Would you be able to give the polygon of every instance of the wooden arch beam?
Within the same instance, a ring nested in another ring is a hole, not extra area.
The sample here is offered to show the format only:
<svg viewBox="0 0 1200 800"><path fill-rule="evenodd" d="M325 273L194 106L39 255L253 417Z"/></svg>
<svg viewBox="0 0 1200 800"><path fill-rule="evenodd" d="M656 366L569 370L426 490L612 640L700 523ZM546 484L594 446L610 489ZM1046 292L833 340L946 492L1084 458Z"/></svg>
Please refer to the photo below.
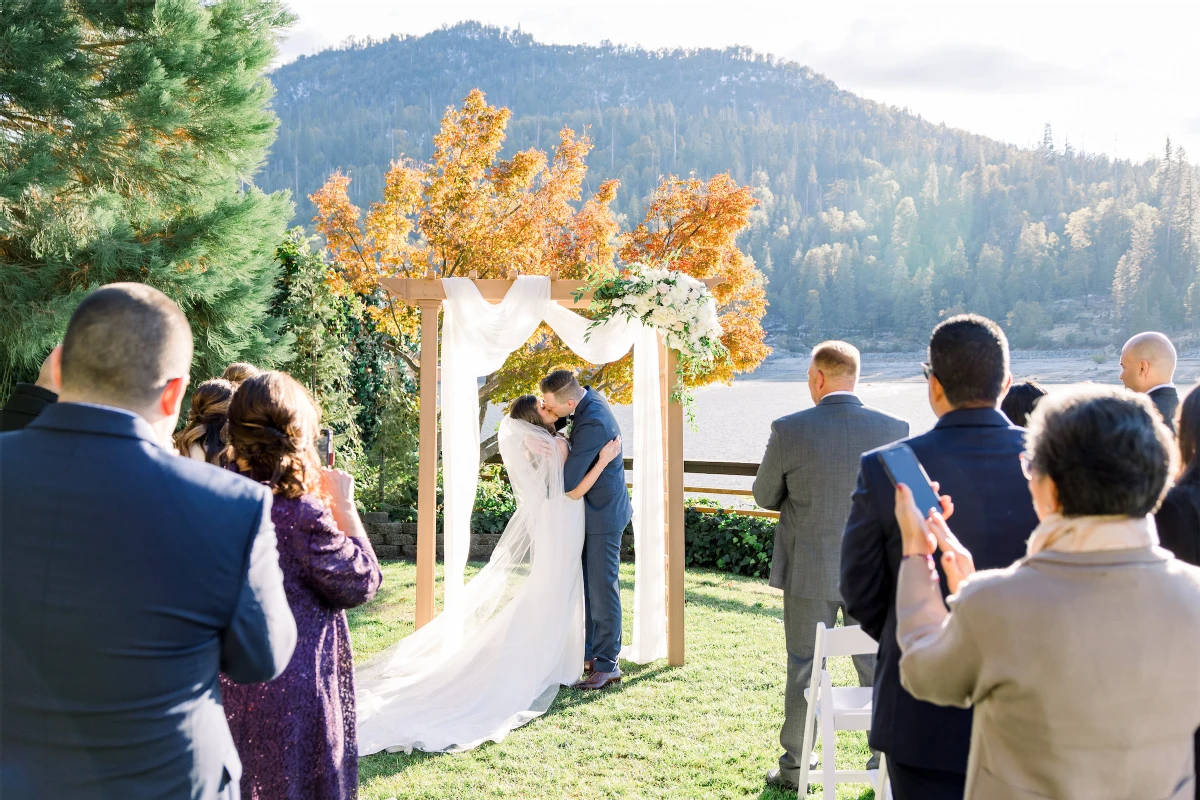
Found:
<svg viewBox="0 0 1200 800"><path fill-rule="evenodd" d="M429 277L381 279L381 284L403 304L421 309L420 402L418 491L416 628L420 628L433 618L436 547L437 405L437 380L427 380L438 372L438 312L446 297L440 278ZM682 406L671 399L679 380L677 373L678 353L663 346L660 335L660 372L663 392L664 488L666 511L666 547L668 663L673 666L683 665L685 657L684 620L684 524L683 419ZM557 279L551 276L550 299L568 308L587 308L592 297L585 281ZM517 278L515 271L509 279L480 279L470 275L482 297L493 304L501 302ZM721 278L702 280L709 290L723 282Z"/></svg>

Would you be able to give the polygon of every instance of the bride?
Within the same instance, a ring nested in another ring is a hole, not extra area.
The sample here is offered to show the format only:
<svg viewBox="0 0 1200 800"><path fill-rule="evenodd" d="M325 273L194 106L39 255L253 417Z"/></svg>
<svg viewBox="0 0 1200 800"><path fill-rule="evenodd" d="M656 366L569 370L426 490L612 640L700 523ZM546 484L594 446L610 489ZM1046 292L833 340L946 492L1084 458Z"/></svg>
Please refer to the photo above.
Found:
<svg viewBox="0 0 1200 800"><path fill-rule="evenodd" d="M572 685L582 671L584 648L584 610L581 556L584 532L583 497L609 462L620 454L620 438L604 446L597 462L570 495L563 492L563 463L568 452L567 440L554 434L555 416L546 411L534 395L518 397L499 429L499 447L518 506L486 566L466 585L462 613L441 615L356 670L359 753L469 750L488 740L499 742L509 732L548 710L561 685Z"/></svg>

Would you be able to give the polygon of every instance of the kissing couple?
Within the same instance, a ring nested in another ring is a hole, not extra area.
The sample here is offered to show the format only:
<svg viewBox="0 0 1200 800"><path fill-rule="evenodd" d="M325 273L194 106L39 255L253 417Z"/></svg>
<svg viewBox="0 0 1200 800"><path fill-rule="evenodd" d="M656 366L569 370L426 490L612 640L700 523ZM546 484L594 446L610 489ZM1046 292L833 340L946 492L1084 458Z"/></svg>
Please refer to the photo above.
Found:
<svg viewBox="0 0 1200 800"><path fill-rule="evenodd" d="M540 381L541 399L529 394L516 399L499 427L498 443L517 506L487 565L465 587L461 607L440 614L428 624L356 669L358 754L420 750L433 752L466 751L486 741L501 741L509 731L546 712L562 685L597 691L618 683L622 620L618 571L622 535L632 516L621 451L620 429L604 396L579 384L573 373L559 369Z"/></svg>

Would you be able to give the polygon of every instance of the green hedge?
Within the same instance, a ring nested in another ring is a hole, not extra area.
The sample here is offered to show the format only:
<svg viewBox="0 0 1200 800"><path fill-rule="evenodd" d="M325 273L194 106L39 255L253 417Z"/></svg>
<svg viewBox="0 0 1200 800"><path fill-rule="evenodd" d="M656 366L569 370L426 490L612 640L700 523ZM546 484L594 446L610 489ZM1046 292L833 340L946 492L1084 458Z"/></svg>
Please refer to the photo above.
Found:
<svg viewBox="0 0 1200 800"><path fill-rule="evenodd" d="M689 567L711 568L735 574L761 578L769 576L776 519L740 515L730 508L714 513L702 513L689 506L685 509L685 564ZM498 467L488 467L482 477L475 508L472 515L472 532L484 534L501 534L515 509L515 501L510 487ZM703 506L712 507L721 505L711 500L702 500ZM442 519L439 513L437 529L441 529ZM632 533L632 526L624 532Z"/></svg>
<svg viewBox="0 0 1200 800"><path fill-rule="evenodd" d="M729 510L713 513L702 513L688 506L685 510L685 564L690 567L712 568L736 574L757 577L769 576L776 520L768 518L741 515Z"/></svg>

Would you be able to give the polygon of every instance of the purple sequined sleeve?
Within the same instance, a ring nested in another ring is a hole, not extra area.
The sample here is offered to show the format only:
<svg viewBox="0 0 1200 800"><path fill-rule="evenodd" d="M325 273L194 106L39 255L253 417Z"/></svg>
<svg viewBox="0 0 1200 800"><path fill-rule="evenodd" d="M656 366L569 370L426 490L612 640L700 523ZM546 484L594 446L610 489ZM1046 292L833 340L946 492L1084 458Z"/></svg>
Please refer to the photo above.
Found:
<svg viewBox="0 0 1200 800"><path fill-rule="evenodd" d="M328 508L310 500L306 504L307 552L301 555L304 562L304 578L314 591L333 607L342 609L353 608L369 601L373 598L381 583L382 575L377 559L367 543L345 535L338 529Z"/></svg>

